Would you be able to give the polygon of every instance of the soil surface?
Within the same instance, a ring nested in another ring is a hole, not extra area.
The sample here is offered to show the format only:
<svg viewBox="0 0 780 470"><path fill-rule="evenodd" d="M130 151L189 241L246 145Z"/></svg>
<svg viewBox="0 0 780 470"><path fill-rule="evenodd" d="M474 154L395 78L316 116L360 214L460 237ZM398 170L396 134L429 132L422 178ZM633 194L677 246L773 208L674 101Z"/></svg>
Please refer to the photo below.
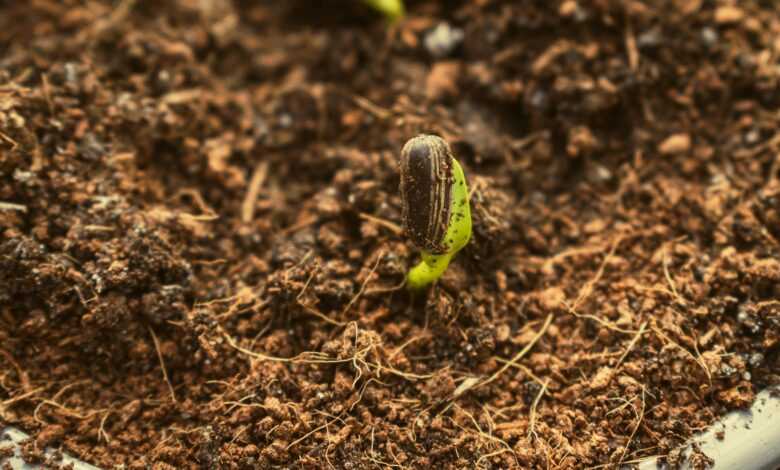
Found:
<svg viewBox="0 0 780 470"><path fill-rule="evenodd" d="M34 435L24 452L33 461L45 446L60 448L98 466L136 468L610 468L647 458L678 461L677 446L728 411L748 406L757 391L780 380L780 13L776 2L711 0L407 1L407 17L392 26L360 1L182 0L174 1L0 0L0 424L12 424ZM400 231L398 156L404 141L422 131L448 138L470 181L475 234L437 286L413 298L399 285L420 254Z"/></svg>

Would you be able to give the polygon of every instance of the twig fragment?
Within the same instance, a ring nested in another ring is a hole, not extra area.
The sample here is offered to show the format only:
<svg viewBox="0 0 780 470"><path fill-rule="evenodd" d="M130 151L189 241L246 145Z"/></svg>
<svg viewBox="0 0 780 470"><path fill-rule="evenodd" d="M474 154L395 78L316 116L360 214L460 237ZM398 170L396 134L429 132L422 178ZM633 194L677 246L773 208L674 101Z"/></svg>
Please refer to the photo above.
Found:
<svg viewBox="0 0 780 470"><path fill-rule="evenodd" d="M536 435L534 430L537 413L537 408L540 401L547 389L549 383L549 379L546 379L543 384L539 392L535 398L530 409L529 419L528 434L528 440L531 441L531 438Z"/></svg>
<svg viewBox="0 0 780 470"><path fill-rule="evenodd" d="M616 369L619 368L622 362L627 356L635 345L644 332L647 326L648 321L645 321L640 327L636 335L632 339L623 353L617 362Z"/></svg>
<svg viewBox="0 0 780 470"><path fill-rule="evenodd" d="M399 236L403 235L403 229L398 225L392 222L366 213L361 212L357 215L362 219L380 226L384 227L388 229L396 235Z"/></svg>
<svg viewBox="0 0 780 470"><path fill-rule="evenodd" d="M241 213L242 222L249 223L253 221L258 195L266 179L268 172L268 161L261 161L256 167L252 175L245 198L242 204Z"/></svg>
<svg viewBox="0 0 780 470"><path fill-rule="evenodd" d="M0 211L4 210L13 211L18 211L26 213L28 209L25 205L7 202L0 201Z"/></svg>
<svg viewBox="0 0 780 470"><path fill-rule="evenodd" d="M152 328L148 326L148 328L153 340L157 354L161 367L164 379L169 389L170 394L172 399L174 403L178 403L175 394L174 389L170 381L167 371L160 348L158 339Z"/></svg>

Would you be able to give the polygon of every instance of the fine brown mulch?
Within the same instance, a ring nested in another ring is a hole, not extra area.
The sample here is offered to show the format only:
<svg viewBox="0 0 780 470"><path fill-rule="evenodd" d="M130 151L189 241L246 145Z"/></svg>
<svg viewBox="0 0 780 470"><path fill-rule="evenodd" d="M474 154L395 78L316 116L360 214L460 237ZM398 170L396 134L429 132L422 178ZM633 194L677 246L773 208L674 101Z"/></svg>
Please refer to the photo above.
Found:
<svg viewBox="0 0 780 470"><path fill-rule="evenodd" d="M33 0L0 2L0 422L32 433L24 453L33 461L45 447L58 447L96 466L138 468L613 468L654 456L675 465L678 446L730 410L749 406L757 390L779 382L780 296L780 14L774 1L407 1L407 18L391 26L360 1ZM474 236L437 285L415 298L399 286L420 253L401 232L397 158L404 141L423 131L448 138L470 181Z"/></svg>

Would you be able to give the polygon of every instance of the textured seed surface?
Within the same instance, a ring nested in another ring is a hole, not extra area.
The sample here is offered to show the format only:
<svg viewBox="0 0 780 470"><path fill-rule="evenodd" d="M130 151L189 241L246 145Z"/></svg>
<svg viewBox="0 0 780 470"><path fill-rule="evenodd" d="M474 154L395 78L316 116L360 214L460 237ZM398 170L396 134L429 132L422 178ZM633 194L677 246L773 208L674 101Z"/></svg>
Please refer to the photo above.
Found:
<svg viewBox="0 0 780 470"><path fill-rule="evenodd" d="M402 149L400 166L401 180L401 192L403 207L403 225L407 234L417 246L432 253L442 253L447 250L444 241L450 214L450 205L452 181L452 165L453 157L449 145L440 137L429 135L420 135L409 140Z"/></svg>

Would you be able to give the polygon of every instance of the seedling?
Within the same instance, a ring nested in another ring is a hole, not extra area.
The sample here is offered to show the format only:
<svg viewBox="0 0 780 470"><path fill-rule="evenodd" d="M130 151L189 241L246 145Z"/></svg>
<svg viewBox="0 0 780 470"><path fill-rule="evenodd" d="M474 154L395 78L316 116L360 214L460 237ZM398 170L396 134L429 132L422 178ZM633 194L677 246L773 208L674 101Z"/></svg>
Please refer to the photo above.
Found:
<svg viewBox="0 0 780 470"><path fill-rule="evenodd" d="M395 22L404 16L404 5L402 0L364 0L364 2L378 11L385 15L390 22Z"/></svg>
<svg viewBox="0 0 780 470"><path fill-rule="evenodd" d="M436 281L445 271L454 255L466 245L471 237L472 225L469 201L469 192L464 173L446 141L439 137L431 135L420 135L409 140L402 149L400 164L401 181L400 187L403 210L403 223L405 232L421 251L422 261L407 274L407 288L418 291Z"/></svg>

